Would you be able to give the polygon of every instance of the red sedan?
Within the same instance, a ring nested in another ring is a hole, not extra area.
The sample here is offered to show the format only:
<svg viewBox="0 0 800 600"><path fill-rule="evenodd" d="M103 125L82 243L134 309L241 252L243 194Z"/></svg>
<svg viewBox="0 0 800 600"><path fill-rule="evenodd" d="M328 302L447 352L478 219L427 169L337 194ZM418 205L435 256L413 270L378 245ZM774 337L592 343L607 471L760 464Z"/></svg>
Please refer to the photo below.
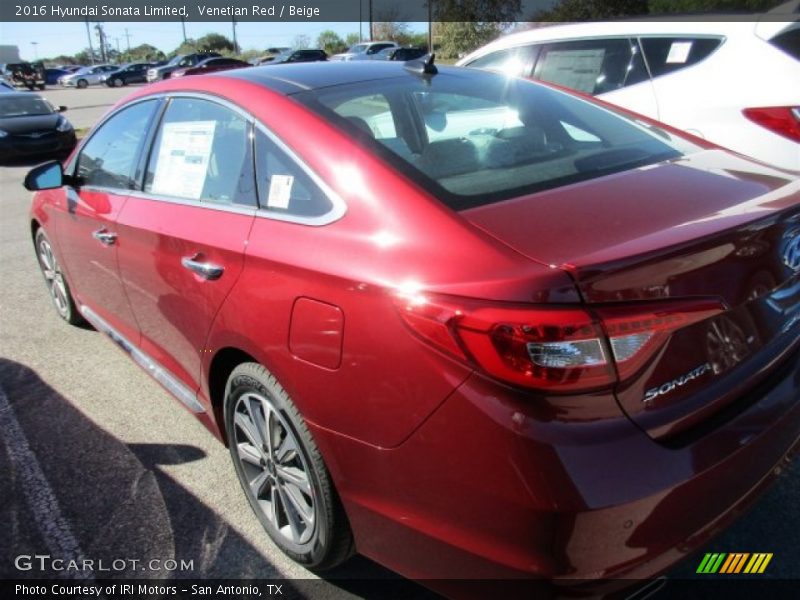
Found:
<svg viewBox="0 0 800 600"><path fill-rule="evenodd" d="M213 57L204 60L193 66L179 69L172 72L171 77L176 78L191 75L206 74L221 71L251 67L249 63L236 59L224 57Z"/></svg>
<svg viewBox="0 0 800 600"><path fill-rule="evenodd" d="M55 307L68 323L87 320L126 351L228 446L244 492L267 533L289 556L314 570L335 566L357 551L409 577L442 587L448 578L636 579L654 576L707 541L758 495L795 449L800 433L800 187L795 176L643 119L541 84L477 70L391 63L340 63L265 67L155 84L124 99L98 124L64 166L50 162L31 171L25 184L36 191L29 222L38 260Z"/></svg>

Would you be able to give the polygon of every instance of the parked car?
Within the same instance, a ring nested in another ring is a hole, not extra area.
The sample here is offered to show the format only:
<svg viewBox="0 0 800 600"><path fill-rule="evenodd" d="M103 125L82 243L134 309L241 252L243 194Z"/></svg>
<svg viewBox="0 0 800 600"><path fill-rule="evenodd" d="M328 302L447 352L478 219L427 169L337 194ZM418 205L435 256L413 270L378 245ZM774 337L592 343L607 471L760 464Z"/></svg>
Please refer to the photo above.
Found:
<svg viewBox="0 0 800 600"><path fill-rule="evenodd" d="M287 50L277 55L268 61L261 62L260 65L272 65L290 63L325 61L329 59L326 52L320 49L304 49L302 50Z"/></svg>
<svg viewBox="0 0 800 600"><path fill-rule="evenodd" d="M356 551L439 589L461 578L586 580L609 576L618 584L655 575L707 541L765 489L800 439L800 189L793 175L681 133L673 128L544 84L477 69L437 67L430 60L416 63L306 64L222 72L213 78L184 78L138 89L104 117L66 164L49 163L30 171L25 183L35 194L29 221L39 263L58 315L72 324L84 318L113 340L227 444L244 492L266 532L290 557L315 570L335 566ZM735 347L716 335L724 322L753 332ZM128 419L148 419L134 400L122 409Z"/></svg>
<svg viewBox="0 0 800 600"><path fill-rule="evenodd" d="M0 92L11 92L16 91L16 88L3 78L0 77Z"/></svg>
<svg viewBox="0 0 800 600"><path fill-rule="evenodd" d="M16 88L26 88L30 90L38 89L43 90L46 88L44 64L40 62L28 63L30 62L21 62L19 63L8 63L0 65L0 71L7 80Z"/></svg>
<svg viewBox="0 0 800 600"><path fill-rule="evenodd" d="M209 58L222 56L218 53L214 52L204 52L200 53L196 53L176 56L164 65L150 68L147 72L147 82L153 82L170 78L174 71L185 68L192 67Z"/></svg>
<svg viewBox="0 0 800 600"><path fill-rule="evenodd" d="M43 157L55 155L65 156L76 146L76 137L72 124L61 114L68 109L64 106L55 107L39 95L11 90L0 95L0 160L34 157Z"/></svg>
<svg viewBox="0 0 800 600"><path fill-rule="evenodd" d="M217 58L210 58L203 61L194 66L175 70L172 74L172 78L190 75L205 74L219 71L242 68L252 66L248 63L237 59L223 57Z"/></svg>
<svg viewBox="0 0 800 600"><path fill-rule="evenodd" d="M415 60L424 57L427 53L427 49L416 47L400 48L390 47L382 50L375 55L375 60L383 60L404 61Z"/></svg>
<svg viewBox="0 0 800 600"><path fill-rule="evenodd" d="M101 81L110 87L120 87L134 83L146 83L147 79L147 71L151 67L150 63L131 63L122 66L101 76Z"/></svg>
<svg viewBox="0 0 800 600"><path fill-rule="evenodd" d="M57 85L60 77L67 75L72 72L64 69L54 68L49 68L44 70L44 76L46 85Z"/></svg>
<svg viewBox="0 0 800 600"><path fill-rule="evenodd" d="M388 41L375 41L356 44L350 47L346 52L332 55L329 60L336 61L371 60L376 58L378 53L387 48L394 48L399 47L396 43Z"/></svg>
<svg viewBox="0 0 800 600"><path fill-rule="evenodd" d="M91 85L97 85L103 83L103 77L112 72L118 70L118 65L105 64L84 67L70 74L62 76L58 80L59 84L64 87L76 87L80 89L84 89Z"/></svg>
<svg viewBox="0 0 800 600"><path fill-rule="evenodd" d="M460 60L459 65L499 70L515 75L529 76L587 93L690 132L737 151L788 169L800 170L800 86L800 24L781 22L657 22L628 21L620 22L586 23L540 28L503 37ZM743 65L756 65L743 72Z"/></svg>

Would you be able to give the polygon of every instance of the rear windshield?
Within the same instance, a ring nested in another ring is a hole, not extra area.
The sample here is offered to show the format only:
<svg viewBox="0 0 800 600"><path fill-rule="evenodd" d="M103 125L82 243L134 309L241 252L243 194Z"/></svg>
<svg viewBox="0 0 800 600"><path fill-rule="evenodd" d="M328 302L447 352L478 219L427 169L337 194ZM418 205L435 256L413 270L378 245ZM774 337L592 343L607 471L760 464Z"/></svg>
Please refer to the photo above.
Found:
<svg viewBox="0 0 800 600"><path fill-rule="evenodd" d="M318 89L295 96L376 150L398 168L428 188L453 209L460 210L679 157L699 149L687 141L574 96L531 82L484 71L444 71L426 81L422 78L409 76Z"/></svg>

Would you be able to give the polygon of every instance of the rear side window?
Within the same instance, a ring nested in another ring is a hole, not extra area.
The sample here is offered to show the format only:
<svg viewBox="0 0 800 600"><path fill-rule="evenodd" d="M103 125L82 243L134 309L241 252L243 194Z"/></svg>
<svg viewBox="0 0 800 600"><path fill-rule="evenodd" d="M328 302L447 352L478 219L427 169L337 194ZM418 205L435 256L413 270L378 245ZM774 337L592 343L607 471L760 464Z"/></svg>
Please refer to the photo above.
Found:
<svg viewBox="0 0 800 600"><path fill-rule="evenodd" d="M615 38L609 39L586 40L548 44L542 48L535 68L534 77L541 80L560 85L585 93L595 95L609 92L647 80L648 76L639 48L635 41Z"/></svg>
<svg viewBox="0 0 800 600"><path fill-rule="evenodd" d="M132 189L134 185L133 175L143 141L157 101L149 100L137 103L121 110L102 124L83 147L77 160L76 174L83 180L84 185L120 189Z"/></svg>
<svg viewBox="0 0 800 600"><path fill-rule="evenodd" d="M151 151L145 182L145 191L153 194L212 203L255 205L255 185L252 167L252 147L250 141L250 124L239 114L228 108L207 100L192 98L173 98L166 110Z"/></svg>
<svg viewBox="0 0 800 600"><path fill-rule="evenodd" d="M260 130L256 130L256 171L259 193L259 206L272 214L287 217L313 218L325 215L331 211L333 206L331 201L309 174L284 150Z"/></svg>
<svg viewBox="0 0 800 600"><path fill-rule="evenodd" d="M770 43L786 53L796 60L800 60L800 26L781 33L771 39Z"/></svg>
<svg viewBox="0 0 800 600"><path fill-rule="evenodd" d="M483 56L471 62L465 66L501 72L511 76L526 76L530 73L533 57L537 50L537 46L521 46L523 47L510 48L494 52Z"/></svg>
<svg viewBox="0 0 800 600"><path fill-rule="evenodd" d="M723 41L719 38L664 37L650 37L639 39L652 76L656 77L671 73L699 63L706 58L718 48Z"/></svg>

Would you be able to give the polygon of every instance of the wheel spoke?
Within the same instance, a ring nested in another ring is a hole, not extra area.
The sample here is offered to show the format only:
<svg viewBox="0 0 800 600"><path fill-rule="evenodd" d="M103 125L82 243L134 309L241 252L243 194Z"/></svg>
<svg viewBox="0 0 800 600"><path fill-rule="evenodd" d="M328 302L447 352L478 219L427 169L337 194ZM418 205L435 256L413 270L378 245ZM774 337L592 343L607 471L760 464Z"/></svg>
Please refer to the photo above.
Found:
<svg viewBox="0 0 800 600"><path fill-rule="evenodd" d="M248 442L247 442L237 444L238 455L241 460L255 466L262 468L261 462L262 455L258 448Z"/></svg>
<svg viewBox="0 0 800 600"><path fill-rule="evenodd" d="M309 504L307 500L296 486L292 485L286 485L280 486L281 488L299 517L301 518L306 528L313 526L314 514L313 506Z"/></svg>
<svg viewBox="0 0 800 600"><path fill-rule="evenodd" d="M296 542L300 541L301 532L300 530L301 524L298 513L285 490L281 485L276 486L280 500L281 506L290 528L292 535L292 540Z"/></svg>
<svg viewBox="0 0 800 600"><path fill-rule="evenodd" d="M250 488L252 492L257 499L260 498L265 486L268 481L269 476L268 472L264 470L254 477L249 483Z"/></svg>
<svg viewBox="0 0 800 600"><path fill-rule="evenodd" d="M294 436L287 432L287 434L275 452L276 460L277 464L286 465L297 456L297 445Z"/></svg>
<svg viewBox="0 0 800 600"><path fill-rule="evenodd" d="M263 402L258 398L254 396L250 396L243 400L253 423L255 427L262 452L265 452L265 456L272 457L272 449L269 422L271 415L271 409ZM261 416L262 411L264 415L263 420Z"/></svg>
<svg viewBox="0 0 800 600"><path fill-rule="evenodd" d="M280 480L297 488L303 493L310 497L312 494L311 484L306 473L299 469L292 467L287 467L279 465L276 465L276 471Z"/></svg>
<svg viewBox="0 0 800 600"><path fill-rule="evenodd" d="M239 428L248 440L251 445L263 455L259 438L258 432L249 415L242 412L237 411L234 418L235 425Z"/></svg>

